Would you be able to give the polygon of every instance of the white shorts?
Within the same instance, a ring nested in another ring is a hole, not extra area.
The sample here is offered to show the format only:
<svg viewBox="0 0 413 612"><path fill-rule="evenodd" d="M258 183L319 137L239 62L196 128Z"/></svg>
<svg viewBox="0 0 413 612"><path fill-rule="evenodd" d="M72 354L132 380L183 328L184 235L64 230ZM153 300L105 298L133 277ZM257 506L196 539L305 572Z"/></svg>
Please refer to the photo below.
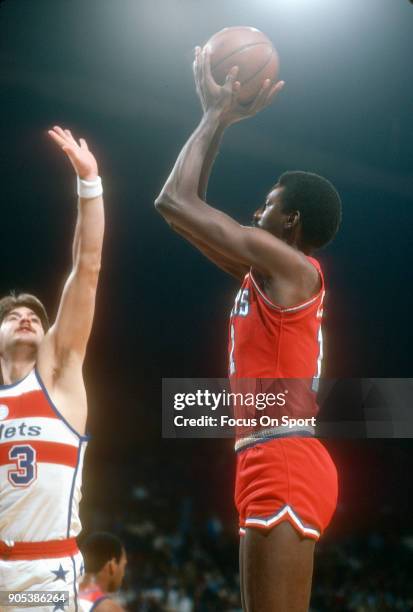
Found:
<svg viewBox="0 0 413 612"><path fill-rule="evenodd" d="M0 560L0 591L15 591L25 593L32 591L43 591L47 593L62 591L69 592L69 605L61 606L57 604L50 604L42 606L30 607L13 606L4 608L5 612L54 612L60 609L65 612L80 612L81 608L78 601L78 583L84 572L83 559L80 551L73 556L32 560L28 561L16 560L10 561Z"/></svg>

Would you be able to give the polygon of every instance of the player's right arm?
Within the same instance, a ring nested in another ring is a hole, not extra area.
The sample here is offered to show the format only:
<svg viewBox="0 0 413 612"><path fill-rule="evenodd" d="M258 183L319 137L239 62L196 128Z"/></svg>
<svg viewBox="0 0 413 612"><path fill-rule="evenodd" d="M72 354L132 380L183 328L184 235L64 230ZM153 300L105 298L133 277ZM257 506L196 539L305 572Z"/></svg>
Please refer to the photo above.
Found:
<svg viewBox="0 0 413 612"><path fill-rule="evenodd" d="M276 277L285 284L306 293L309 281L313 282L314 273L313 268L302 254L270 233L260 228L242 226L229 216L207 204L199 192L206 161L210 150L223 125L254 114L269 104L282 87L283 82L272 85L267 79L258 95L246 109L241 110L236 100L240 84L236 81L237 67L233 68L228 75L225 85L221 87L216 84L211 75L208 51L199 60L199 69L205 103L203 118L183 148L169 177L155 203L158 210L171 225L191 236L191 240L194 244L205 245L214 256L223 258L238 270L244 270L252 267L265 277Z"/></svg>
<svg viewBox="0 0 413 612"><path fill-rule="evenodd" d="M238 263L231 259L226 257L219 252L211 248L207 243L197 239L185 230L171 224L171 228L182 237L195 247L208 259L223 271L239 280L243 279L245 275L249 271L248 267Z"/></svg>
<svg viewBox="0 0 413 612"><path fill-rule="evenodd" d="M194 246L206 257L218 267L238 280L243 279L248 270L247 266L241 264L233 259L226 257L220 252L181 227L178 223L170 224L172 229L187 241ZM209 145L204 158L200 174L198 188L198 195L202 200L206 199L208 185L213 165L218 154L221 142L226 128L232 123L242 118L228 115L227 117L222 119ZM200 64L199 60L201 51L199 47L195 47L195 60L193 64L193 68L197 92L203 111L207 110L207 103L204 92L200 86L199 71Z"/></svg>

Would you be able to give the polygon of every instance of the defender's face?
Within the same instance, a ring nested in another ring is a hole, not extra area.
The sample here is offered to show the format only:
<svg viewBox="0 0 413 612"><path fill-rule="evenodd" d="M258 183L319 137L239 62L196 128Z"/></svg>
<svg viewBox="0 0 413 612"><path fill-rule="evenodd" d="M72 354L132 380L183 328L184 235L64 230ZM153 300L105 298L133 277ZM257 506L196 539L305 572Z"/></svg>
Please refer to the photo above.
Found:
<svg viewBox="0 0 413 612"><path fill-rule="evenodd" d="M21 344L26 344L32 347L38 347L44 336L44 330L40 319L34 311L27 307L23 306L19 306L10 311L4 318L0 326L0 352L4 352L7 348Z"/></svg>
<svg viewBox="0 0 413 612"><path fill-rule="evenodd" d="M278 238L282 238L284 230L284 223L286 218L286 214L282 212L282 203L281 199L284 188L277 184L267 196L265 204L254 213L253 220L254 225L270 232Z"/></svg>

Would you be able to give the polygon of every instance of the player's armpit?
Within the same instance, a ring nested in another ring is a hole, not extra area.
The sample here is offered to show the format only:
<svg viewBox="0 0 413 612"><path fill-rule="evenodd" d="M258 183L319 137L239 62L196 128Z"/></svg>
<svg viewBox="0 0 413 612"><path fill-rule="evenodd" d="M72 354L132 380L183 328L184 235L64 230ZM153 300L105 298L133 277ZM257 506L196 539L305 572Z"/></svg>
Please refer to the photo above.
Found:
<svg viewBox="0 0 413 612"><path fill-rule="evenodd" d="M191 202L177 198L171 193L162 192L156 203L157 208L170 224L175 225L206 245L212 250L240 266L248 268L252 267L267 277L274 275L282 276L287 279L297 279L297 275L309 273L317 277L316 271L303 254L268 232L259 228L242 226L228 215L210 206L198 198L191 198Z"/></svg>
<svg viewBox="0 0 413 612"><path fill-rule="evenodd" d="M210 246L193 236L189 233L175 225L171 224L171 228L199 250L206 257L218 267L238 280L242 280L249 270L248 267L224 256L219 252L213 250Z"/></svg>

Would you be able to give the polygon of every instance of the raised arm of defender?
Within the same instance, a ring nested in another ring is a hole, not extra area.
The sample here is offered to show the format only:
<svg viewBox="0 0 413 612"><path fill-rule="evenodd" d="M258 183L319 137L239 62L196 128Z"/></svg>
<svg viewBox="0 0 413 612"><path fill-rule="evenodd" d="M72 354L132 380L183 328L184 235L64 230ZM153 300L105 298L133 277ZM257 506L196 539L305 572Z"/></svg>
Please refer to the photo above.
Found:
<svg viewBox="0 0 413 612"><path fill-rule="evenodd" d="M82 429L86 418L86 403L82 375L82 366L93 321L96 293L100 268L104 228L104 218L103 199L100 193L97 163L85 140L81 139L78 144L69 131L56 127L48 132L52 139L67 155L85 191L85 197L80 191L76 227L73 242L73 259L72 268L64 286L56 319L46 336L40 348L37 366L40 374L52 396L58 395L59 403L68 420ZM71 414L73 402L78 404L75 417Z"/></svg>
<svg viewBox="0 0 413 612"><path fill-rule="evenodd" d="M211 167L219 145L220 137L227 126L235 122L253 115L269 104L283 87L283 81L273 85L267 80L253 102L247 107L237 104L237 93L240 84L236 81L237 70L235 66L229 73L225 84L221 87L216 84L211 75L208 51L201 53L197 50L194 69L197 88L204 111L202 120L182 150L170 175L155 203L158 210L177 232L181 234L217 263L232 273L228 268L228 263L243 273L251 266L266 275L278 274L288 276L299 272L304 264L302 256L286 244L269 233L258 228L244 227L227 215L208 205L204 200L206 187Z"/></svg>

